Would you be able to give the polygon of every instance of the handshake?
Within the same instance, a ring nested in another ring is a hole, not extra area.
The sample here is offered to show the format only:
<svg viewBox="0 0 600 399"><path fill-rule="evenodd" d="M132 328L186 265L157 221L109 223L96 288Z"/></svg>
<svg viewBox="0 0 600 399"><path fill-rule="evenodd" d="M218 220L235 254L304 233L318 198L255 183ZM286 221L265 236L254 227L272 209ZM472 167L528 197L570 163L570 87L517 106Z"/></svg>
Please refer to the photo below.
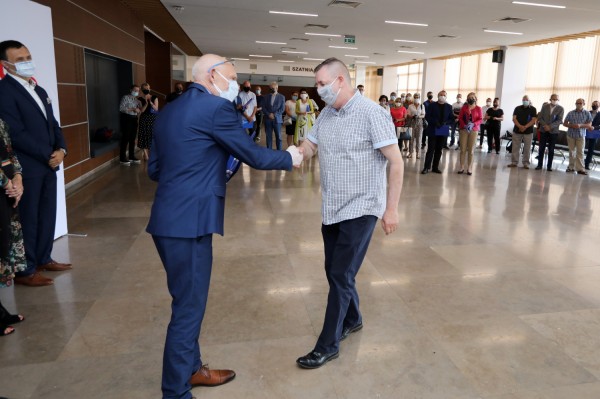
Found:
<svg viewBox="0 0 600 399"><path fill-rule="evenodd" d="M285 151L289 152L292 158L292 162L294 167L299 168L304 159L304 148L291 145Z"/></svg>

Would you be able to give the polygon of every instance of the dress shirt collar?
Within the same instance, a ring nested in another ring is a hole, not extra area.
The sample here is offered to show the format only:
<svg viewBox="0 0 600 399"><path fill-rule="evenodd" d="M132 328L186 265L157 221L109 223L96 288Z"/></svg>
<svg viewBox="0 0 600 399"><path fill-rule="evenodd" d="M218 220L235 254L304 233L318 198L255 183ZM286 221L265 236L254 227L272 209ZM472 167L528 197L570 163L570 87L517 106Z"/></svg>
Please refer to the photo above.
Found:
<svg viewBox="0 0 600 399"><path fill-rule="evenodd" d="M17 75L10 73L9 73L11 77L12 77L18 82L25 88L27 89L31 89L35 88L36 84L35 82L36 81L31 78L27 80Z"/></svg>

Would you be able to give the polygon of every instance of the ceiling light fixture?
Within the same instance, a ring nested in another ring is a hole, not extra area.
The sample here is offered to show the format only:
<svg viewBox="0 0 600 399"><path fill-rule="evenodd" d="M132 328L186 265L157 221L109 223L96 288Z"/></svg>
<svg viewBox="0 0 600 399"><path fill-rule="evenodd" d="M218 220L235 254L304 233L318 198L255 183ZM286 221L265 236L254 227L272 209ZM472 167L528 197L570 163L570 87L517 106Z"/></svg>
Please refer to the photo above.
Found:
<svg viewBox="0 0 600 399"><path fill-rule="evenodd" d="M291 12L283 11L269 11L270 14L281 14L286 15L301 16L318 17L318 14L300 13Z"/></svg>
<svg viewBox="0 0 600 399"><path fill-rule="evenodd" d="M292 63L296 61L291 60L277 60L277 62L286 63Z"/></svg>
<svg viewBox="0 0 600 399"><path fill-rule="evenodd" d="M410 40L398 39L394 39L395 42L413 43L423 44L427 44L427 42L423 41Z"/></svg>
<svg viewBox="0 0 600 399"><path fill-rule="evenodd" d="M324 61L324 59L314 58L303 58L304 60L313 61Z"/></svg>
<svg viewBox="0 0 600 399"><path fill-rule="evenodd" d="M356 61L356 63L363 64L376 64L375 62L369 61Z"/></svg>
<svg viewBox="0 0 600 399"><path fill-rule="evenodd" d="M252 57L265 58L272 58L272 56L270 55L255 55L251 54L248 56Z"/></svg>
<svg viewBox="0 0 600 399"><path fill-rule="evenodd" d="M315 33L308 33L308 32L304 34L306 35L317 36L334 37L342 37L342 35L338 34L333 34Z"/></svg>
<svg viewBox="0 0 600 399"><path fill-rule="evenodd" d="M494 30L484 29L484 32L491 33L505 34L514 35L523 35L523 33L517 32L500 31Z"/></svg>
<svg viewBox="0 0 600 399"><path fill-rule="evenodd" d="M426 27L430 26L428 24L418 23L404 22L400 21L396 21L386 20L385 23L393 24L397 24L415 26L419 26Z"/></svg>
<svg viewBox="0 0 600 399"><path fill-rule="evenodd" d="M308 52L300 51L295 51L283 50L280 52L284 53L295 54L308 54Z"/></svg>
<svg viewBox="0 0 600 399"><path fill-rule="evenodd" d="M233 57L229 59L233 60L246 61L250 60L247 58L239 58Z"/></svg>
<svg viewBox="0 0 600 399"><path fill-rule="evenodd" d="M566 7L567 6L555 5L539 3L526 2L518 1L514 1L512 2L513 4L522 5L534 6L541 7L554 8L561 9L565 9Z"/></svg>
<svg viewBox="0 0 600 399"><path fill-rule="evenodd" d="M370 58L369 56L359 55L343 55L347 57L362 58Z"/></svg>
<svg viewBox="0 0 600 399"><path fill-rule="evenodd" d="M414 54L424 54L424 52L407 51L400 50L396 51L399 53Z"/></svg>
<svg viewBox="0 0 600 399"><path fill-rule="evenodd" d="M262 41L256 41L256 43L263 44L272 44L283 45L287 45L287 43L281 42Z"/></svg>
<svg viewBox="0 0 600 399"><path fill-rule="evenodd" d="M352 50L356 50L359 48L354 47L342 46L338 46L330 45L329 48L342 49Z"/></svg>

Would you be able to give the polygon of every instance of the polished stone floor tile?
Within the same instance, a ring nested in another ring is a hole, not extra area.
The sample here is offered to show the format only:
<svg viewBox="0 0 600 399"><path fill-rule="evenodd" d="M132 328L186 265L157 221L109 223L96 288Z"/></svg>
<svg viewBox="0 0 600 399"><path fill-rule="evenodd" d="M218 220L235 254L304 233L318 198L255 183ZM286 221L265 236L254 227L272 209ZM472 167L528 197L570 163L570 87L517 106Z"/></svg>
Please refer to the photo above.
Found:
<svg viewBox="0 0 600 399"><path fill-rule="evenodd" d="M244 166L227 186L225 236L214 235L214 260L208 304L200 340L204 362L215 368L232 368L238 373L234 382L218 388L195 388L192 393L199 398L255 399L398 399L597 399L600 395L600 289L600 262L597 239L600 234L600 170L586 177L563 173L566 167L558 158L553 172L506 168L510 157L476 151L473 176L458 175L458 151L443 151L441 167L445 173L420 175L423 160L405 159L404 187L399 206L399 230L387 237L377 223L371 244L356 280L365 327L341 343L340 358L317 370L300 370L294 360L312 350L323 325L328 289L325 276L320 211L321 206L320 171L317 159L294 171L257 171ZM151 238L145 231L156 185L147 178L145 164L125 168L115 164L84 185L68 191L67 200L70 235L55 241L53 257L74 264L73 271L46 274L55 278L55 286L39 288L15 287L0 290L0 300L10 311L24 313L28 319L10 336L0 338L1 394L13 399L133 399L159 398L162 352L171 306L164 269Z"/></svg>

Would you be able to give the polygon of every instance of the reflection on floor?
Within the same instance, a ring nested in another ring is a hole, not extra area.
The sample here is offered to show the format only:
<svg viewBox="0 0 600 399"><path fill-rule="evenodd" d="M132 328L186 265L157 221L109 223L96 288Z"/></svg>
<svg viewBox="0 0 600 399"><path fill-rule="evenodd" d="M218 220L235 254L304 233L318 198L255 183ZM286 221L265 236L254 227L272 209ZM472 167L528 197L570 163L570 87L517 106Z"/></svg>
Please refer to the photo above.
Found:
<svg viewBox="0 0 600 399"><path fill-rule="evenodd" d="M318 164L315 160L297 172L261 172L244 167L228 186L225 237L215 237L215 260L209 305L201 339L204 360L214 368L234 368L239 376L225 387L193 390L198 398L259 399L318 398L531 399L600 398L600 257L598 252L600 189L599 172L587 177L565 173L566 164L555 163L555 172L506 168L508 157L476 151L474 176L456 175L458 151L443 152L443 175L419 175L422 160L406 159L405 183L400 204L401 228L387 238L378 226L358 279L365 328L343 342L340 358L317 370L301 370L294 360L311 349L321 328L327 291L320 233L320 197ZM170 308L164 273L150 237L144 232L155 185L146 178L143 165L127 167L115 165L92 183L68 196L69 230L88 237L65 237L56 241L55 258L75 264L72 272L54 273L55 286L40 288L19 287L0 290L0 299L11 311L16 309L28 317L12 336L0 338L0 394L15 399L85 399L159 398L162 349Z"/></svg>

